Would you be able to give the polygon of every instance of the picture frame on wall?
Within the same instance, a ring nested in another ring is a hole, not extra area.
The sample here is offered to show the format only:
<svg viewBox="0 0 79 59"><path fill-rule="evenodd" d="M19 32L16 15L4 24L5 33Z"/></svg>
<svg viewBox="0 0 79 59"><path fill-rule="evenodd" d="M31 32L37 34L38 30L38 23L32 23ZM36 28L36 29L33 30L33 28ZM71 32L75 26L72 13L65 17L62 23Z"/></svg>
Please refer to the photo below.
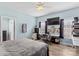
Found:
<svg viewBox="0 0 79 59"><path fill-rule="evenodd" d="M27 31L27 24L22 24L22 33L28 32Z"/></svg>

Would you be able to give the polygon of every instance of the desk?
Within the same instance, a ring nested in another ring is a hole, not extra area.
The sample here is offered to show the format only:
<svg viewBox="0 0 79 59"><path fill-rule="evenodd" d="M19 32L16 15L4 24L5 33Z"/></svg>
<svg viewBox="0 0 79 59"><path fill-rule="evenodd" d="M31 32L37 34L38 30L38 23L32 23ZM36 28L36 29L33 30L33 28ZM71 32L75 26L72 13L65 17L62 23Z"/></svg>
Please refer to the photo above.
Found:
<svg viewBox="0 0 79 59"><path fill-rule="evenodd" d="M40 34L42 35L39 34L40 39L46 41L50 41L51 39L50 35L48 34Z"/></svg>

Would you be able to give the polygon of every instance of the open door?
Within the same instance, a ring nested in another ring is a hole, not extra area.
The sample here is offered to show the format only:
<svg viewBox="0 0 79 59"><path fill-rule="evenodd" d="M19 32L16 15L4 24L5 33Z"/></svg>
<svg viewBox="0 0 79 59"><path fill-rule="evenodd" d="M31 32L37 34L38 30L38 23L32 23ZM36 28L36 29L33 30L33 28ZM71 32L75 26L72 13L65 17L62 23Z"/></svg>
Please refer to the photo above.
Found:
<svg viewBox="0 0 79 59"><path fill-rule="evenodd" d="M9 40L14 40L15 38L15 22L13 18L10 18L9 23Z"/></svg>

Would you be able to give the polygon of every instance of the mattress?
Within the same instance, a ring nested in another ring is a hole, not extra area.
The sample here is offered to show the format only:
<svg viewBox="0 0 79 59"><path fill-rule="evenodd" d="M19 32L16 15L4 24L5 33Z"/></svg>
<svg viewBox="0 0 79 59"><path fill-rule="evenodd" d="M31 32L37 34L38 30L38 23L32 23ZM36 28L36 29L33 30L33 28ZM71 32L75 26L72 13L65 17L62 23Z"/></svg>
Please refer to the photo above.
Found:
<svg viewBox="0 0 79 59"><path fill-rule="evenodd" d="M0 43L0 56L47 56L48 49L48 45L45 43L36 41L29 39L19 39L15 40L10 40Z"/></svg>

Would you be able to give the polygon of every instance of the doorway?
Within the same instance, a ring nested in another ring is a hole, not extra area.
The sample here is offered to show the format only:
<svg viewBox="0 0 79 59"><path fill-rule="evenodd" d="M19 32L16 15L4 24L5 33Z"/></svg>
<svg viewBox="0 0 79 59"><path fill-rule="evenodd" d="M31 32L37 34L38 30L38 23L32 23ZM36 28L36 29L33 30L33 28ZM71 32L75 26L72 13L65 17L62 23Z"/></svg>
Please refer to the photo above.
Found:
<svg viewBox="0 0 79 59"><path fill-rule="evenodd" d="M1 17L1 42L9 40L14 40L15 38L15 18L14 17L2 16Z"/></svg>

